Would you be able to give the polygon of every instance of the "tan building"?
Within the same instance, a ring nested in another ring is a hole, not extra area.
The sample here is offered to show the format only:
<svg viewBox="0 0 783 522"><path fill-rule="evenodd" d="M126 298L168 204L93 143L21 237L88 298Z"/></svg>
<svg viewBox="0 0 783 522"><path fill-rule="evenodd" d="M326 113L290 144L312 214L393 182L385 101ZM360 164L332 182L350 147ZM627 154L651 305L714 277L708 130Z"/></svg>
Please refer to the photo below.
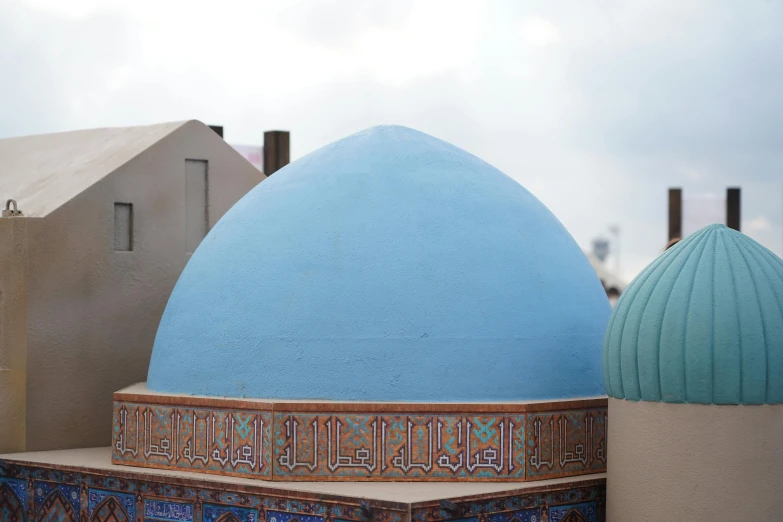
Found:
<svg viewBox="0 0 783 522"><path fill-rule="evenodd" d="M99 129L0 140L0 197L3 203L12 198L21 214L6 211L0 221L0 397L0 451L30 451L109 444L113 392L120 387L144 380L156 329L170 292L188 260L207 232L235 202L265 177L203 123L190 121L142 127Z"/></svg>

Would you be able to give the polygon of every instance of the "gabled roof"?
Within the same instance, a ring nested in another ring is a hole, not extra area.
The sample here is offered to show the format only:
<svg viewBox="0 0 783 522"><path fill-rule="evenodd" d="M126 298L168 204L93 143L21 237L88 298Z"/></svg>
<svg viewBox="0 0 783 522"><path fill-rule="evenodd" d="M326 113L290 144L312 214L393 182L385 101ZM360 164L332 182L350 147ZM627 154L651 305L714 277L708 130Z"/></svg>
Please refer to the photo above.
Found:
<svg viewBox="0 0 783 522"><path fill-rule="evenodd" d="M147 126L93 129L59 133L0 139L0 205L10 198L15 199L25 216L44 217L151 146L184 125L187 122L173 122Z"/></svg>

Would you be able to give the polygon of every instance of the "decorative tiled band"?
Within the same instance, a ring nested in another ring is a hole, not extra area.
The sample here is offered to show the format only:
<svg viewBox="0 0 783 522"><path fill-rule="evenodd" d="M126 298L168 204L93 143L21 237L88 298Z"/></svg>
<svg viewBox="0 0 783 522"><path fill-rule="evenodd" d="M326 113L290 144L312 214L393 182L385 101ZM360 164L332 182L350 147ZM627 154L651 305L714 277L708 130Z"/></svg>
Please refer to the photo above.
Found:
<svg viewBox="0 0 783 522"><path fill-rule="evenodd" d="M154 395L148 402L139 396L125 397L120 393L115 395L113 427L113 462L117 464L196 471L283 481L299 480L464 481L527 481L604 472L606 468L606 442L607 411L605 399L527 404L512 405L464 404L464 413L457 413L458 405L448 405L447 412L438 412L436 406L428 405L423 413L413 404L364 405L369 411L356 411L356 404L316 403L306 405L311 411L302 411L302 404L264 402L235 404L230 400L220 409L220 399Z"/></svg>
<svg viewBox="0 0 783 522"><path fill-rule="evenodd" d="M462 496L445 504L438 498L423 502L385 501L362 498L358 495L337 495L250 485L179 476L158 476L118 469L103 470L38 463L11 462L0 459L0 520L17 522L370 522L605 522L606 479L581 479L566 483L531 485L523 488Z"/></svg>

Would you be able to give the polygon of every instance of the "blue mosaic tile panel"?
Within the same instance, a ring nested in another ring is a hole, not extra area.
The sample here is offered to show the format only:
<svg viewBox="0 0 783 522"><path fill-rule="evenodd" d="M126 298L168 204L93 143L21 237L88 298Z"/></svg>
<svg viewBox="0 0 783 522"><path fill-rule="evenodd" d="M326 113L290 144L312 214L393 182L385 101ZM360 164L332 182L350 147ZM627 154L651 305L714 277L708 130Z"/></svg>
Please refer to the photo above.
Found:
<svg viewBox="0 0 783 522"><path fill-rule="evenodd" d="M541 514L541 510L537 508L532 509L528 509L509 512L490 514L487 518L487 522L542 522Z"/></svg>
<svg viewBox="0 0 783 522"><path fill-rule="evenodd" d="M599 522L598 515L598 510L595 502L586 502L586 503L558 506L549 508L549 522Z"/></svg>
<svg viewBox="0 0 783 522"><path fill-rule="evenodd" d="M9 479L0 479L0 522L25 522L26 486L24 481Z"/></svg>
<svg viewBox="0 0 783 522"><path fill-rule="evenodd" d="M29 484L32 492L31 507L34 511L34 522L137 522L145 520L153 522L294 522L294 518L300 522L366 522L360 507L360 498L352 496L325 498L288 490L211 481L205 479L164 476L152 477L143 473L134 474L124 471L121 476L114 476L107 472L85 472L0 461L0 510L8 514L9 522L27 522L26 511L16 492L27 495L24 486ZM484 495L475 500L459 502L460 522L543 522L542 517L551 522L605 522L605 479L596 479L569 484L556 484L554 489L539 487L500 493L496 496ZM381 505L373 504L373 522L407 522L409 514L411 522L456 522L436 501L417 507L401 503L386 502Z"/></svg>
<svg viewBox="0 0 783 522"><path fill-rule="evenodd" d="M67 502L69 503L73 511L78 515L80 508L80 492L78 486L66 484L59 484L50 482L36 481L34 485L35 501L36 510L40 509L46 498L50 496L53 492L59 491Z"/></svg>
<svg viewBox="0 0 783 522"><path fill-rule="evenodd" d="M20 501L24 504L27 498L27 485L24 480L20 480L4 478L0 478L0 484L6 484L14 493Z"/></svg>
<svg viewBox="0 0 783 522"><path fill-rule="evenodd" d="M193 506L189 503L174 502L154 499L146 499L144 502L144 520L179 522L193 522Z"/></svg>
<svg viewBox="0 0 783 522"><path fill-rule="evenodd" d="M272 510L266 512L266 522L289 522L293 520L300 522L324 522L324 517L313 515L303 515Z"/></svg>
<svg viewBox="0 0 783 522"><path fill-rule="evenodd" d="M89 489L88 494L88 513L91 518L94 515L96 508L108 498L113 497L120 504L127 514L131 521L135 520L135 497L131 494L127 494L95 489Z"/></svg>
<svg viewBox="0 0 783 522"><path fill-rule="evenodd" d="M258 511L256 510L235 506L208 504L204 504L202 518L202 522L258 522Z"/></svg>

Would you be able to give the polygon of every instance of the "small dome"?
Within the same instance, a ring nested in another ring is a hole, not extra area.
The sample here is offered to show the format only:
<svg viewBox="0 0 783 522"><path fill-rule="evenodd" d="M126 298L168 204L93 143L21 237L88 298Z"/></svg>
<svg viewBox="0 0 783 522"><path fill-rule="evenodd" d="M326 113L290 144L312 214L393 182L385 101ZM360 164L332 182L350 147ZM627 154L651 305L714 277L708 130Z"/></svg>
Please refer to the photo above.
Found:
<svg viewBox="0 0 783 522"><path fill-rule="evenodd" d="M620 298L611 317L604 343L603 358L605 387L611 397L632 400L716 404L770 404L783 402L783 260L747 236L722 225L711 225L688 237L661 255L632 282Z"/></svg>
<svg viewBox="0 0 783 522"><path fill-rule="evenodd" d="M150 389L172 393L265 398L394 401L482 401L548 399L603 395L599 349L611 309L594 271L571 236L547 208L514 180L472 155L433 137L402 127L376 127L331 144L288 165L247 194L212 229L192 257L171 295L157 333L148 378Z"/></svg>

